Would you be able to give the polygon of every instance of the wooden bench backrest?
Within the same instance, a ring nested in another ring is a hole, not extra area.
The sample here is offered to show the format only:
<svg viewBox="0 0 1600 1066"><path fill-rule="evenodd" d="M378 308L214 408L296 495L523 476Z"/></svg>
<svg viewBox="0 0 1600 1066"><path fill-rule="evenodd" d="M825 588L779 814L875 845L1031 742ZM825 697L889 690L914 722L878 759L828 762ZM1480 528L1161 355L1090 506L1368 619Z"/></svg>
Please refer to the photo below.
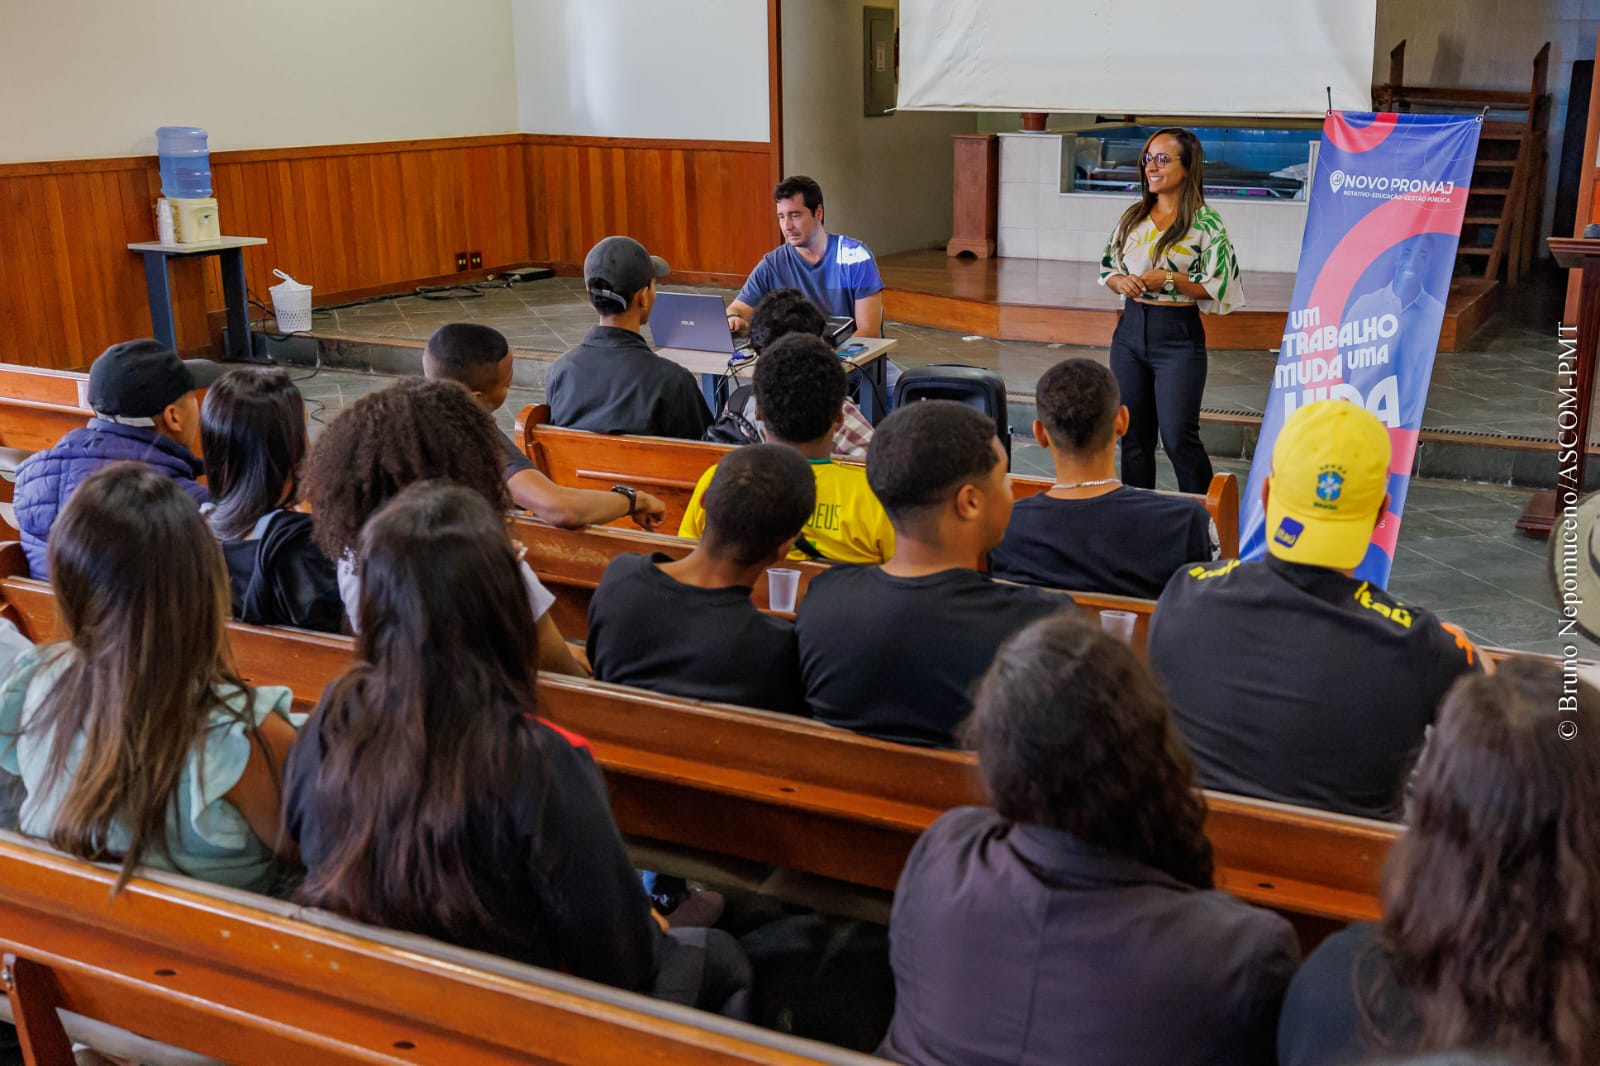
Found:
<svg viewBox="0 0 1600 1066"><path fill-rule="evenodd" d="M526 559L555 597L554 617L564 637L583 640L587 632L587 608L607 564L620 554L660 552L678 559L690 552L694 542L662 534L647 533L633 528L560 529L521 515L513 520L512 535L528 549ZM1103 610L1125 610L1136 615L1134 647L1143 649L1155 601L1091 593L1068 593L1082 610L1097 616ZM800 599L804 598L812 578L828 569L825 564L789 561L785 564L801 572ZM753 600L761 610L769 610L765 574L755 586Z"/></svg>
<svg viewBox="0 0 1600 1066"><path fill-rule="evenodd" d="M0 447L15 449L31 452L49 449L68 432L86 425L94 413L89 409L28 399L18 399L0 395Z"/></svg>
<svg viewBox="0 0 1600 1066"><path fill-rule="evenodd" d="M84 372L56 370L10 363L0 363L0 397L46 403L58 406L88 408L87 394L88 374Z"/></svg>
<svg viewBox="0 0 1600 1066"><path fill-rule="evenodd" d="M885 743L795 718L666 697L617 686L545 675L539 683L540 714L589 737L607 777L618 824L627 834L739 857L891 891L910 848L930 822L950 806L984 802L971 755ZM1293 913L1343 920L1375 918L1377 875L1398 826L1209 793L1219 885L1242 898ZM349 662L351 645L347 638L234 624L229 628L237 667L250 682L288 685L304 706ZM50 587L23 577L0 578L4 607L34 640L51 640L59 631ZM20 550L9 544L0 549L0 573L13 573Z"/></svg>
<svg viewBox="0 0 1600 1066"><path fill-rule="evenodd" d="M149 1038L235 1063L786 1063L868 1063L874 1060L546 971L526 967L173 877L137 877L116 897L110 896L115 872L24 843L9 833L0 838L0 946L11 974L7 983L21 1039L36 1063L72 1063L71 1051L55 1020L57 1007Z"/></svg>
<svg viewBox="0 0 1600 1066"><path fill-rule="evenodd" d="M662 529L672 534L678 529L698 478L730 449L729 445L656 437L609 435L560 428L547 425L548 405L528 405L518 414L516 440L542 472L561 486L603 490L622 482L659 496L668 513ZM1238 484L1235 475L1224 473L1215 476L1204 501L1218 528L1223 558L1238 556ZM1048 490L1050 480L1012 475L1012 487L1017 499ZM632 524L625 518L610 524L620 527Z"/></svg>

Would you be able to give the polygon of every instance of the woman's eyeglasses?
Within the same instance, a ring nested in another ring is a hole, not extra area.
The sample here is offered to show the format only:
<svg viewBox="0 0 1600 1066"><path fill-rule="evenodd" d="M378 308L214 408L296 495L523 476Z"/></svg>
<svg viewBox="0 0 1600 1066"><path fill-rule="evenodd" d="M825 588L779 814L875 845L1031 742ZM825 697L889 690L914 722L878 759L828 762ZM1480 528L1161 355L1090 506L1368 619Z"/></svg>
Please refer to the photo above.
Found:
<svg viewBox="0 0 1600 1066"><path fill-rule="evenodd" d="M1144 153L1141 158L1142 165L1147 166L1154 162L1163 168L1173 161L1172 157L1165 153L1160 153L1154 154L1148 153Z"/></svg>

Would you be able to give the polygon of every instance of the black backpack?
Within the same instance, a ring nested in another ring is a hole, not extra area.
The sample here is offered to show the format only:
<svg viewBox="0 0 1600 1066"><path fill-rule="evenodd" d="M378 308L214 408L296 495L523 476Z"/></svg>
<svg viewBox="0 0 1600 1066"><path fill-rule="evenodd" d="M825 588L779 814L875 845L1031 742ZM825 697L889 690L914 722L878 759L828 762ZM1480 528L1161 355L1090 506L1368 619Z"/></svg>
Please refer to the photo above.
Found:
<svg viewBox="0 0 1600 1066"><path fill-rule="evenodd" d="M747 384L740 387L732 393L721 415L705 432L702 439L709 442L739 445L762 443L764 439L757 425L742 413L748 408L753 394L753 386Z"/></svg>

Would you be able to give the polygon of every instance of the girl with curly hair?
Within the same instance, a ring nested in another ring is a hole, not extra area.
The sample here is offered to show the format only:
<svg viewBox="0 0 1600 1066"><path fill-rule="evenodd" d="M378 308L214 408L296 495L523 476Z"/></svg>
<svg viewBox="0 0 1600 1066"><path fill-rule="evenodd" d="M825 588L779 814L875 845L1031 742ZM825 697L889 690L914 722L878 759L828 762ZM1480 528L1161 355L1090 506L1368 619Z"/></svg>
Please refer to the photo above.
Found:
<svg viewBox="0 0 1600 1066"><path fill-rule="evenodd" d="M1288 1066L1346 1063L1385 1051L1473 1049L1500 1052L1540 1066L1575 1066L1600 1062L1600 742L1600 692L1574 678L1568 689L1561 668L1537 659L1511 659L1491 675L1467 674L1451 688L1415 776L1407 832L1391 849L1383 876L1383 921L1357 925L1332 936L1313 953L1289 990L1279 1034L1280 1061Z"/></svg>
<svg viewBox="0 0 1600 1066"><path fill-rule="evenodd" d="M358 603L362 576L356 559L361 529L370 517L408 485L426 480L448 481L479 493L499 514L506 515L512 506L502 475L499 436L491 416L480 407L466 388L454 382L409 378L349 405L324 431L312 452L306 475L306 494L312 506L315 541L337 565L339 587L352 629L359 631ZM518 564L536 622L539 669L582 675L587 673L573 657L549 611L555 600L526 564Z"/></svg>
<svg viewBox="0 0 1600 1066"><path fill-rule="evenodd" d="M1128 647L1074 615L1057 614L1031 624L1004 643L980 686L966 731L994 808L958 808L945 814L920 838L900 878L889 932L897 995L894 1019L880 1054L907 1063L1270 1063L1280 1000L1299 953L1289 922L1213 890L1212 847L1202 831L1206 808L1167 703L1153 676Z"/></svg>

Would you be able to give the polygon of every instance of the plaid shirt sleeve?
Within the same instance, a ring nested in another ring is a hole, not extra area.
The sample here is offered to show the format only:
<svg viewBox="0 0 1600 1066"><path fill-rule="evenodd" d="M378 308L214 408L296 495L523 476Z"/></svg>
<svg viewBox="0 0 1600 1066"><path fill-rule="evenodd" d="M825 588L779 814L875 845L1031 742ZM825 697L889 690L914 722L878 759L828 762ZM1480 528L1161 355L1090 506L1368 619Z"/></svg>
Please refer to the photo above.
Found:
<svg viewBox="0 0 1600 1066"><path fill-rule="evenodd" d="M866 420L857 406L848 399L843 404L843 422L834 435L833 456L852 459L863 459L874 429Z"/></svg>

